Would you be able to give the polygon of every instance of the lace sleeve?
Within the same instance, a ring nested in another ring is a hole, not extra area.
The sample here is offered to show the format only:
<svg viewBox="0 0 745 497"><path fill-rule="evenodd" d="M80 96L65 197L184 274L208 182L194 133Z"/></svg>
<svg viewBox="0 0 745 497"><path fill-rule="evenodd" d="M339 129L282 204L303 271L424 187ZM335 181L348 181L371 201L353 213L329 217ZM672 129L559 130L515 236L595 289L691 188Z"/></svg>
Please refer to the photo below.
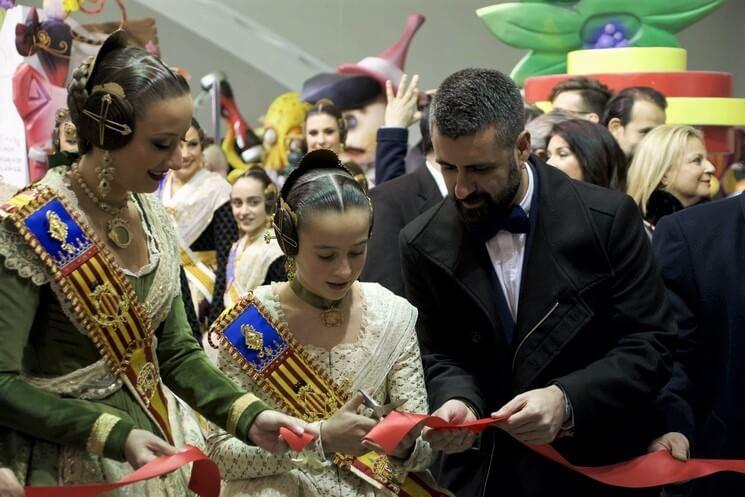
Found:
<svg viewBox="0 0 745 497"><path fill-rule="evenodd" d="M208 455L219 467L223 480L242 480L286 473L296 469L319 470L332 464L325 460L320 442L314 441L299 454L289 453L274 455L255 446L250 446L220 429L214 428L207 440ZM254 382L236 365L234 361L224 349L220 349L218 356L218 366L229 378L246 391L252 392L268 404L272 406L272 400L263 395L258 385Z"/></svg>
<svg viewBox="0 0 745 497"><path fill-rule="evenodd" d="M407 399L401 410L406 412L421 413L428 413L427 395L420 352L414 329L414 325L416 321L416 312L413 307L407 305L407 311L412 314L412 318L405 320L408 322L405 334L406 345L387 376L387 387L389 398L393 401L402 398ZM409 458L401 464L406 471L420 471L426 469L431 463L433 459L433 454L428 442L419 437Z"/></svg>
<svg viewBox="0 0 745 497"><path fill-rule="evenodd" d="M36 255L31 247L25 242L23 238L11 225L10 221L0 222L0 254L4 259L4 264L6 268L16 273L24 279L30 279L35 285L40 286L50 281L44 265L40 258Z"/></svg>

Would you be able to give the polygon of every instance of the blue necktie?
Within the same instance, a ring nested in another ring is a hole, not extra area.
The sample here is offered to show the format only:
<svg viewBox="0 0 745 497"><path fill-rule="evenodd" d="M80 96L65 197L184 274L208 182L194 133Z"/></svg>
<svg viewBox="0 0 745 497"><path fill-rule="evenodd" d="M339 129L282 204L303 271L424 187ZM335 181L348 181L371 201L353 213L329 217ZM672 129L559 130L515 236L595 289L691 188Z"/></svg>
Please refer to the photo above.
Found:
<svg viewBox="0 0 745 497"><path fill-rule="evenodd" d="M467 224L466 227L469 234L474 238L484 243L493 238L499 231L503 230L515 234L527 234L530 230L530 221L528 216L521 206L517 205L513 205L507 213L484 223L476 224Z"/></svg>

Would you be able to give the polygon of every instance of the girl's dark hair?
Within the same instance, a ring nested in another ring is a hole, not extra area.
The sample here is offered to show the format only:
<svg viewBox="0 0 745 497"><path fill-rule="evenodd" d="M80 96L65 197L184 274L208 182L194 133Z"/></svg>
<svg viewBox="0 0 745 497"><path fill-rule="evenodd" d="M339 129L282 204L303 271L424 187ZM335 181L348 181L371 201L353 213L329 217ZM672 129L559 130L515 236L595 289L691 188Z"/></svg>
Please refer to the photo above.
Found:
<svg viewBox="0 0 745 497"><path fill-rule="evenodd" d="M137 120L141 118L153 102L179 97L191 93L188 84L184 78L167 67L159 58L140 48L117 46L112 48L105 43L102 49L107 49L106 53L99 57L91 73L90 68L92 62L87 61L74 71L72 79L68 87L68 105L73 123L78 130L80 154L87 153L94 145L107 150L114 150L125 146L132 138ZM99 122L90 114L99 115L105 99L110 99L106 119L119 125L127 125L132 132L125 134L106 127L101 141ZM123 93L123 99L118 94L119 88Z"/></svg>
<svg viewBox="0 0 745 497"><path fill-rule="evenodd" d="M265 209L268 214L273 214L278 196L278 191L274 183L263 168L259 167L253 167L238 177L236 181L245 178L255 179L261 183L265 199Z"/></svg>
<svg viewBox="0 0 745 497"><path fill-rule="evenodd" d="M608 130L604 126L582 119L572 119L555 124L549 136L549 141L552 136L558 135L565 140L576 157L586 182L624 192L626 191L626 181L628 165L626 157L622 150Z"/></svg>
<svg viewBox="0 0 745 497"><path fill-rule="evenodd" d="M368 198L357 180L344 170L337 168L324 168L312 170L300 177L292 187L286 198L286 202L297 217L297 231L306 222L313 213L333 211L342 213L351 208L359 208L370 209Z"/></svg>
<svg viewBox="0 0 745 497"><path fill-rule="evenodd" d="M200 144L200 146L203 150L207 146L205 138L205 133L198 121L195 117L191 117L191 126L197 131Z"/></svg>
<svg viewBox="0 0 745 497"><path fill-rule="evenodd" d="M305 123L307 125L308 118L314 115L323 114L331 116L336 120L340 138L340 142L342 145L346 143L346 139L348 130L346 120L343 116L342 112L330 99L320 99L306 112Z"/></svg>

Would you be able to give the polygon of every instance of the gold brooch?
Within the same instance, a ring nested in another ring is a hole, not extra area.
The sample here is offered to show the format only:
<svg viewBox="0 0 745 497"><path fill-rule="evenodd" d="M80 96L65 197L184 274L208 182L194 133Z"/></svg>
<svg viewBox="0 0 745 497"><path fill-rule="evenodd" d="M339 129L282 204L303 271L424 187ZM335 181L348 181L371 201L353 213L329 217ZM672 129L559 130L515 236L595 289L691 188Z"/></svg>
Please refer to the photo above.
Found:
<svg viewBox="0 0 745 497"><path fill-rule="evenodd" d="M261 352L263 348L263 337L261 333L256 330L253 326L245 324L241 326L241 331L244 337L245 342L247 349Z"/></svg>
<svg viewBox="0 0 745 497"><path fill-rule="evenodd" d="M90 298L96 311L92 318L102 327L118 327L123 323L130 306L130 303L126 295L118 295L108 282L97 286L94 291L90 293Z"/></svg>
<svg viewBox="0 0 745 497"><path fill-rule="evenodd" d="M146 406L149 407L150 403L158 384L158 371L152 362L146 362L137 375L136 388Z"/></svg>
<svg viewBox="0 0 745 497"><path fill-rule="evenodd" d="M74 246L67 242L68 234L68 227L66 223L64 223L56 212L48 210L46 216L49 225L48 232L51 238L61 243L62 249L71 254L75 252Z"/></svg>

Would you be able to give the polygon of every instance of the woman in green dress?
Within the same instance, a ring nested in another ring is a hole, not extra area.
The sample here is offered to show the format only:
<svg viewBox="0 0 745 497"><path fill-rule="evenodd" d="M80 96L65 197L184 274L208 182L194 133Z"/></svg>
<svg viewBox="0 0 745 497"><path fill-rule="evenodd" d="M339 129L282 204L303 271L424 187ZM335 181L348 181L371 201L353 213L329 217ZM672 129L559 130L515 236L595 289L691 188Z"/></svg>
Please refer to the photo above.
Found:
<svg viewBox="0 0 745 497"><path fill-rule="evenodd" d="M191 123L192 103L187 82L143 49L128 47L125 33L119 31L107 39L94 62L91 58L76 70L69 89L68 105L80 139L81 160L70 167L54 168L38 183L0 207L0 424L0 461L14 471L21 483L27 486L72 484L115 481L161 454L173 454L181 444L199 442L200 432L187 405L244 441L276 453L288 449L278 432L283 425L301 434L305 426L301 421L269 409L264 403L233 384L208 360L187 325L180 289L177 239L163 207L152 194L168 170L180 168L179 145ZM130 486L108 495L188 496L186 472L178 471L165 477Z"/></svg>

